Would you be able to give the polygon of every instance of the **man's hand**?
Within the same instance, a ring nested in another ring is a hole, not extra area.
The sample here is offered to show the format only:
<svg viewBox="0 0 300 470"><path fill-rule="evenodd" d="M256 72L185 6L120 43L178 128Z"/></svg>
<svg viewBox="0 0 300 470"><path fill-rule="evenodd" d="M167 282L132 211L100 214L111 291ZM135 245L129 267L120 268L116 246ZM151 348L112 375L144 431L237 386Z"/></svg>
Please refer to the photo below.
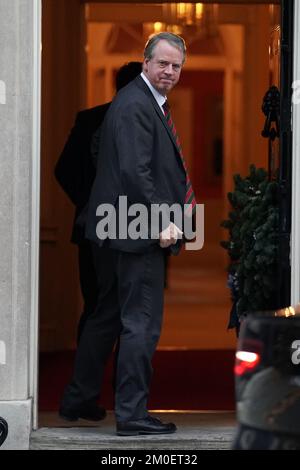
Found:
<svg viewBox="0 0 300 470"><path fill-rule="evenodd" d="M163 231L160 234L160 247L163 248L167 248L172 245L176 244L177 240L182 237L183 233L175 224L171 222L169 226Z"/></svg>

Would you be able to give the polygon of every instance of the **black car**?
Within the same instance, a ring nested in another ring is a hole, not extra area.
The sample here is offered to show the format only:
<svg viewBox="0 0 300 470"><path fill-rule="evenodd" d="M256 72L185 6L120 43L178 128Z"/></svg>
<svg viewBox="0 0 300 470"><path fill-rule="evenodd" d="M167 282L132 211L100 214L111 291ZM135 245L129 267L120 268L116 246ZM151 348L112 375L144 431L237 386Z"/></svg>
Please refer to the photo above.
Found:
<svg viewBox="0 0 300 470"><path fill-rule="evenodd" d="M233 449L289 450L291 449L300 450L300 316L290 314L293 309L286 309L286 316L280 316L275 312L267 312L250 316L243 321L236 356L235 372L236 382L236 397L238 421L239 425L233 445Z"/></svg>

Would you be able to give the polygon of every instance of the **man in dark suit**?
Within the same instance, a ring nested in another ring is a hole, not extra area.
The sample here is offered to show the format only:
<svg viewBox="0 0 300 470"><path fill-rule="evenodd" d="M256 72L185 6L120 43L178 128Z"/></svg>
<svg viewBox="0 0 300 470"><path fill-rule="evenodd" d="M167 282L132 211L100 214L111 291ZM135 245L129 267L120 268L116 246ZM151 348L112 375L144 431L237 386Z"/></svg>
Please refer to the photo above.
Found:
<svg viewBox="0 0 300 470"><path fill-rule="evenodd" d="M97 302L99 288L92 253L91 244L85 237L85 223L84 210L88 202L96 171L96 164L101 128L102 123L111 103L107 103L78 113L74 126L56 165L55 174L57 181L75 206L75 212L71 238L71 242L78 245L78 257L80 284L84 305L83 311L77 328L77 343L79 342L87 317L95 310ZM116 90L118 91L142 72L142 62L130 62L121 67L116 74Z"/></svg>
<svg viewBox="0 0 300 470"><path fill-rule="evenodd" d="M176 432L176 426L172 423L164 423L148 414L147 403L152 372L151 360L160 336L162 319L165 266L165 250L172 249L176 254L179 250L181 230L174 223L163 218L154 228L148 220L143 226L144 236L137 238L119 233L118 228L125 229L122 220L126 216L120 207L120 200L125 197L130 207L134 204L141 204L148 210L157 210L157 205L164 203L169 207L176 203L183 210L188 195L193 195L174 126L167 107L166 96L179 80L181 69L185 59L185 45L183 39L171 33L161 33L152 37L146 45L144 54L143 73L118 93L112 103L103 123L100 146L101 162L98 167L90 198L86 234L106 260L106 265L102 264L102 278L103 286L95 312L88 319L78 348L72 381L66 389L62 402L62 407L74 409L96 398L100 387L108 349L104 348L105 338L110 338L112 331L120 330L120 338L116 377L115 408L118 435L159 434ZM104 209L108 207L116 210L116 220L120 221L116 233L102 233L100 227L104 219ZM125 228L129 232L131 217ZM98 374L93 373L98 366Z"/></svg>

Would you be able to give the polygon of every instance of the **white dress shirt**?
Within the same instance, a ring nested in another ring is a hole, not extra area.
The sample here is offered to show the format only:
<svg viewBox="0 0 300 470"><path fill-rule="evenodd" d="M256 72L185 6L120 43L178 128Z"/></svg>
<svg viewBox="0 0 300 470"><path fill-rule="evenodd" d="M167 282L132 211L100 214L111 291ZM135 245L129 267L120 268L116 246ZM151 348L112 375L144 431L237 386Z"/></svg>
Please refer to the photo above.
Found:
<svg viewBox="0 0 300 470"><path fill-rule="evenodd" d="M178 238L182 238L183 233L175 224L171 222L169 226L165 230L160 233L160 245L162 248L166 248L172 244L175 244ZM162 111L163 115L165 115L163 105L167 99L167 97L160 94L152 85L146 76L145 76L142 71L141 76L145 82L148 86L154 97ZM170 243L170 238L174 239L173 243Z"/></svg>
<svg viewBox="0 0 300 470"><path fill-rule="evenodd" d="M165 102L167 99L167 97L160 94L152 85L149 80L142 71L141 76L149 88L158 104L161 109L163 114L165 115L163 107L162 107Z"/></svg>

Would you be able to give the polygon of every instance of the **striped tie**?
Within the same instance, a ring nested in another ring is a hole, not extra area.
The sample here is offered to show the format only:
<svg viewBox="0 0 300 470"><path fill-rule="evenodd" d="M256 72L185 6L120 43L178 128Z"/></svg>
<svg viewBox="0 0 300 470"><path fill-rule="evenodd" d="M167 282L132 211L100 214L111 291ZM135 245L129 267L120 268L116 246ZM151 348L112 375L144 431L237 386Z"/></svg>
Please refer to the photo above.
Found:
<svg viewBox="0 0 300 470"><path fill-rule="evenodd" d="M163 105L163 107L165 116L168 124L174 136L182 161L186 174L186 191L185 204L190 205L187 209L187 215L194 214L196 206L196 200L191 181L188 172L187 165L184 158L179 138L177 134L176 128L171 116L170 107L167 99Z"/></svg>

